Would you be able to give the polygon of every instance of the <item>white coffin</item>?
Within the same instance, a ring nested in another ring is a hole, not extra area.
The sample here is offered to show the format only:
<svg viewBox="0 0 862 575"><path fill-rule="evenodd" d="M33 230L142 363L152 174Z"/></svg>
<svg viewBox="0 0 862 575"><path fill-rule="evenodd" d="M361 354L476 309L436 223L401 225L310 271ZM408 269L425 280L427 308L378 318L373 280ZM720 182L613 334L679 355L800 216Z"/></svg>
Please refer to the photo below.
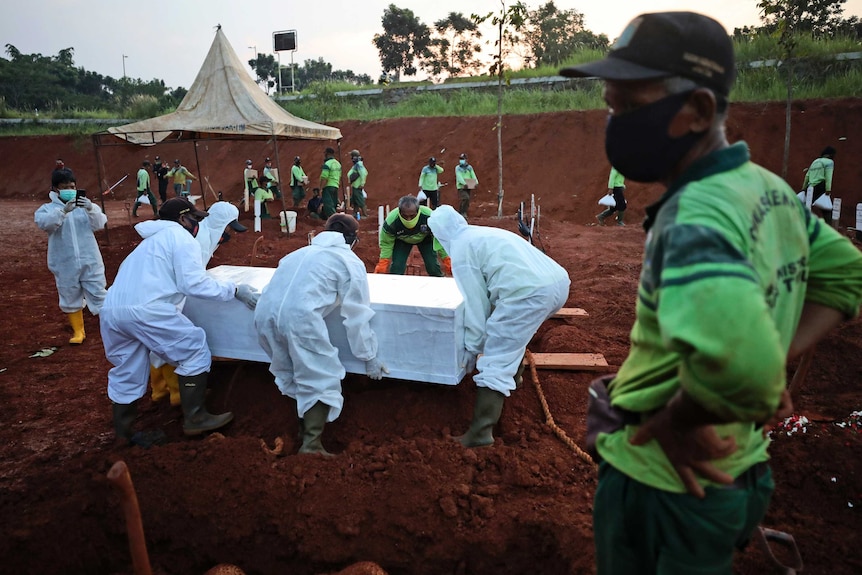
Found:
<svg viewBox="0 0 862 575"><path fill-rule="evenodd" d="M453 385L458 384L466 373L466 353L464 349L464 302L454 279L420 276L403 276L384 274L368 274L371 305L375 313L371 323L379 342L378 356L390 371L388 378ZM206 331L212 356L269 363L270 359L261 347L253 323L253 312L236 299L226 302L212 301L189 297L182 312ZM249 284L261 290L268 284L276 269L271 268L236 266L218 266L207 271L215 279ZM331 339L347 372L365 374L364 362L356 359L350 351L340 314L337 310L326 319Z"/></svg>

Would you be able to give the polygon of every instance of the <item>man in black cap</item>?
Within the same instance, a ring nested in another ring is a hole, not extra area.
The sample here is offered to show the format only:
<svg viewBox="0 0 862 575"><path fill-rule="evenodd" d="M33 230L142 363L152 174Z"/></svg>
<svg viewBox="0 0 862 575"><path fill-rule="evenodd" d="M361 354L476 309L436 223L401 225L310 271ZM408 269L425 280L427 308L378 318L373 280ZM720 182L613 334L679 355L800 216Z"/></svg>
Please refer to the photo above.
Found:
<svg viewBox="0 0 862 575"><path fill-rule="evenodd" d="M724 127L729 95L735 75L733 45L724 28L712 18L689 12L643 14L630 22L604 60L564 69L561 75L602 77L609 110L605 145L608 159L626 178L640 182L660 182L668 188L658 202L647 208L645 254L630 352L616 376L594 381L589 390L588 445L601 460L594 510L597 574L664 573L731 573L734 549L743 546L765 513L774 486L769 466L764 425L792 410L785 387L785 363L801 354L844 318L855 316L862 301L862 255L849 241L806 211L784 180L751 162L746 143L727 144Z"/></svg>
<svg viewBox="0 0 862 575"><path fill-rule="evenodd" d="M157 179L158 183L158 191L160 198L160 204L163 204L167 200L166 193L168 182L168 178L167 176L169 169L165 163L161 159L157 154L154 159L154 163L152 168L153 172Z"/></svg>
<svg viewBox="0 0 862 575"><path fill-rule="evenodd" d="M177 306L187 296L223 301L238 299L254 310L259 293L247 285L216 281L206 274L202 260L201 247L195 239L200 223L209 213L198 209L186 198L171 198L160 208L158 220L149 220L134 226L143 240L123 262L102 306L100 328L107 359L115 366L108 373L108 395L111 400L115 432L118 440L147 447L164 439L160 432L133 432L138 400L146 393L150 369L150 351L163 361L175 365L184 417L183 430L186 435L197 435L223 427L233 420L232 412L216 415L209 413L205 406L208 373L211 366L211 356L204 331L179 312Z"/></svg>
<svg viewBox="0 0 862 575"><path fill-rule="evenodd" d="M325 150L325 160L321 169L320 184L322 191L323 211L322 215L324 219L327 219L336 212L339 202L338 193L341 180L342 168L341 164L335 157L335 150L328 146Z"/></svg>

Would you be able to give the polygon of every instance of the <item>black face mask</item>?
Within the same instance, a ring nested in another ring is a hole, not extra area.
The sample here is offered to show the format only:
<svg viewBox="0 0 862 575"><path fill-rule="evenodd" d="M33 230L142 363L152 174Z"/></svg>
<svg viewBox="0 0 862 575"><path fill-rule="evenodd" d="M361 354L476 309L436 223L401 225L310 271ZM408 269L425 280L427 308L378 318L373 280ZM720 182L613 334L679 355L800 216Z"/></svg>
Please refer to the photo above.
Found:
<svg viewBox="0 0 862 575"><path fill-rule="evenodd" d="M668 135L668 129L673 119L683 106L690 95L691 91L671 95L630 112L616 116L609 116L606 128L606 153L609 161L624 177L639 182L656 182L666 177L698 140L705 136L706 131L698 133L690 132L679 138L674 138Z"/></svg>

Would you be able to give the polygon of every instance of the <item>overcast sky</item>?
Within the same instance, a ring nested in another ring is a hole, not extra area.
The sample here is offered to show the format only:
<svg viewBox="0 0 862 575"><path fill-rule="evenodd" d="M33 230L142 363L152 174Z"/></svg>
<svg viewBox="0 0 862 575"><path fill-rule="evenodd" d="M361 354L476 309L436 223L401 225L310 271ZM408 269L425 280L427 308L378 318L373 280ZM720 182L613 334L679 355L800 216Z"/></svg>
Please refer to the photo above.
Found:
<svg viewBox="0 0 862 575"><path fill-rule="evenodd" d="M322 58L335 68L378 78L381 71L373 35L382 32L381 17L388 4L411 9L428 26L454 12L484 14L501 9L500 0L301 0L150 0L136 3L127 0L23 0L5 8L0 23L0 36L5 56L5 44L11 44L24 54L56 55L63 48L74 47L74 65L117 79L125 75L146 80L162 78L169 87L190 87L212 43L215 27L219 23L240 59L246 63L257 52L274 54L272 36L275 31L296 30L298 49L293 54L294 62L301 65L305 60ZM614 39L630 19L642 12L695 9L720 21L731 33L734 27L760 24L755 0L554 0L560 10L575 9L584 14L586 28ZM843 16L862 15L862 0L847 0ZM290 64L291 52L280 52L281 64ZM529 0L524 3L533 10L546 0Z"/></svg>

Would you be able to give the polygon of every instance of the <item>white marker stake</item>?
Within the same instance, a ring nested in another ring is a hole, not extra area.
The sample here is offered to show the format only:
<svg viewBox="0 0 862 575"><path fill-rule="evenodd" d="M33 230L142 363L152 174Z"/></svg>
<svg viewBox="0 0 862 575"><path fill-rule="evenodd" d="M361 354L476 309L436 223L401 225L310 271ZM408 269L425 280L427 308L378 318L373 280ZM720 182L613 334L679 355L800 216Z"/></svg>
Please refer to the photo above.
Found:
<svg viewBox="0 0 862 575"><path fill-rule="evenodd" d="M841 206L842 201L841 198L834 198L833 201L832 219L832 223L833 227L838 227L840 218Z"/></svg>
<svg viewBox="0 0 862 575"><path fill-rule="evenodd" d="M384 222L385 218L384 217L384 208L381 204L381 206L378 206L378 235L382 229Z"/></svg>

